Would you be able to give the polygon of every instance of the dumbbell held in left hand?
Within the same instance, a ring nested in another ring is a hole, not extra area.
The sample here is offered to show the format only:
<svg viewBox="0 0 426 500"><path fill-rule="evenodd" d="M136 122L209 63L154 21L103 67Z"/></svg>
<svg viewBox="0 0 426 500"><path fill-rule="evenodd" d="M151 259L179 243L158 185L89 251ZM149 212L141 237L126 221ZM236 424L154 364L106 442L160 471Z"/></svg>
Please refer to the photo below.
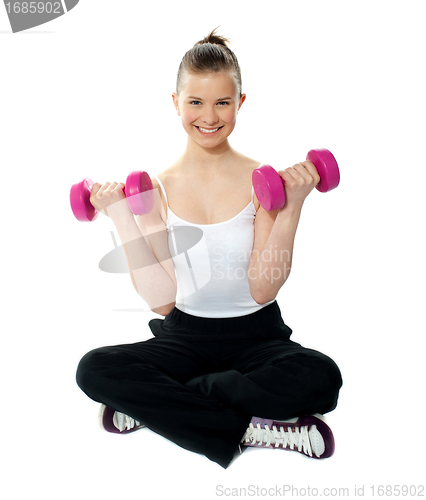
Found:
<svg viewBox="0 0 426 500"><path fill-rule="evenodd" d="M266 211L270 211L282 208L285 203L285 199L284 182L281 176L270 165L265 165L254 170L252 174L252 182L255 193L261 205ZM334 157L330 151L326 149L313 149L308 152L306 159L312 162L317 170L320 177L320 181L315 188L321 192L327 192L337 187L340 180L340 175L338 166Z"/></svg>

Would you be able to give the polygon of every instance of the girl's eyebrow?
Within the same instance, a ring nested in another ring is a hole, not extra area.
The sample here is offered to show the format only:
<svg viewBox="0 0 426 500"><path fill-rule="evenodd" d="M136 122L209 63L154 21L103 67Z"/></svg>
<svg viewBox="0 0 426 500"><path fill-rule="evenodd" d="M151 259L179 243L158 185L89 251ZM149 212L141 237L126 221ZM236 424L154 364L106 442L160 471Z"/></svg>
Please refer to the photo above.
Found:
<svg viewBox="0 0 426 500"><path fill-rule="evenodd" d="M202 101L203 99L199 97L192 96L188 96L188 99L194 99ZM225 98L221 98L217 99L218 101L231 100L232 100L232 97L223 97Z"/></svg>

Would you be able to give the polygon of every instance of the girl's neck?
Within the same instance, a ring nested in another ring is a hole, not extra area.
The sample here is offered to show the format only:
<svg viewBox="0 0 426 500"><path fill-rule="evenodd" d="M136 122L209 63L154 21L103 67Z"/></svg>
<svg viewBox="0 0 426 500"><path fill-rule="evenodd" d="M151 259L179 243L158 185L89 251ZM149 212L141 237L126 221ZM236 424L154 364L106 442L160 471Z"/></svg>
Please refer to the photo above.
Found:
<svg viewBox="0 0 426 500"><path fill-rule="evenodd" d="M177 163L188 175L202 177L205 175L211 176L220 175L228 170L233 161L235 161L238 154L229 144L228 139L215 148L203 148L196 144L192 139L188 137L187 147Z"/></svg>

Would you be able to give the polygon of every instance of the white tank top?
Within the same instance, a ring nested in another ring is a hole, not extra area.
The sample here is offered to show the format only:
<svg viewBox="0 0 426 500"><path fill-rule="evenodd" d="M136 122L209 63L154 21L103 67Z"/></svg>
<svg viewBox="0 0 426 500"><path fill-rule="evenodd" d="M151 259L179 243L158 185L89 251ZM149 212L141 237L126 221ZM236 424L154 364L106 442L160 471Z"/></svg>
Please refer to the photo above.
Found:
<svg viewBox="0 0 426 500"><path fill-rule="evenodd" d="M213 318L236 317L253 313L275 301L259 304L251 297L247 273L254 242L254 223L256 211L253 201L254 188L252 188L251 202L236 216L224 222L212 224L195 224L181 219L168 207L167 196L163 185L157 176L153 176L158 182L163 192L167 205L167 218L168 246L174 263L177 282L176 308L190 315Z"/></svg>

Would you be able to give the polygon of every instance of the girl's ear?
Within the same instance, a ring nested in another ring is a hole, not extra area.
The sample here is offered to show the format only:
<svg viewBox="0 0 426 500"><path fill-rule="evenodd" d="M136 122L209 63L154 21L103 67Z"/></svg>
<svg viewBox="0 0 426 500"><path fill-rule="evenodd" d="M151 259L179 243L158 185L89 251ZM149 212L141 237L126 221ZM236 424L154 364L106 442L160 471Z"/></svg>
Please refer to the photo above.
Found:
<svg viewBox="0 0 426 500"><path fill-rule="evenodd" d="M174 105L177 111L179 116L180 116L178 101L177 94L174 92L173 91L172 96Z"/></svg>
<svg viewBox="0 0 426 500"><path fill-rule="evenodd" d="M241 107L243 103L246 99L246 94L242 94L240 100L238 108L238 112Z"/></svg>

